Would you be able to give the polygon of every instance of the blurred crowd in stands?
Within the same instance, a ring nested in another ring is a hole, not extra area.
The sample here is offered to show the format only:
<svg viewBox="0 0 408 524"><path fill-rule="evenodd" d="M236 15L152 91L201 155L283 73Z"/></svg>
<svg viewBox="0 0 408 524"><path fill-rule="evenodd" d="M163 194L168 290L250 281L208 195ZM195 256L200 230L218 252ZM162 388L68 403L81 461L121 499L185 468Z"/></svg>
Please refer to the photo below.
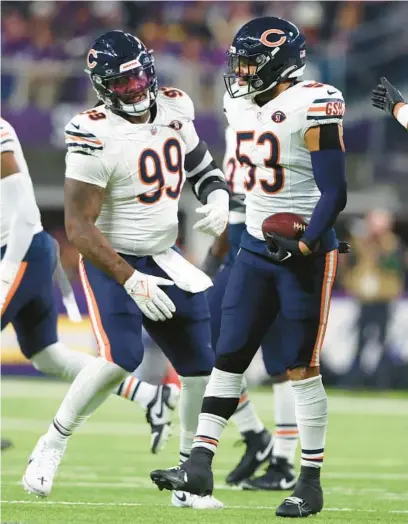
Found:
<svg viewBox="0 0 408 524"><path fill-rule="evenodd" d="M306 35L310 60L309 77L328 81L344 88L349 73L345 55L351 57L355 46L361 51L360 32L362 26L367 27L368 35L363 41L373 51L372 26L387 19L387 27L393 24L402 25L408 4L404 2L305 2L301 1L235 2L219 1L187 2L176 1L163 2L97 1L93 2L61 1L2 2L2 102L13 108L20 108L30 104L42 108L52 107L59 102L72 102L85 103L94 99L89 82L83 73L84 59L94 38L105 31L120 28L136 34L150 47L154 49L162 84L173 83L193 94L199 111L218 107L223 90L222 77L226 51L236 30L253 17L265 15L280 16L295 21ZM399 45L408 43L407 30L402 36L392 29L393 38L389 44L395 52ZM385 48L381 30L378 39Z"/></svg>

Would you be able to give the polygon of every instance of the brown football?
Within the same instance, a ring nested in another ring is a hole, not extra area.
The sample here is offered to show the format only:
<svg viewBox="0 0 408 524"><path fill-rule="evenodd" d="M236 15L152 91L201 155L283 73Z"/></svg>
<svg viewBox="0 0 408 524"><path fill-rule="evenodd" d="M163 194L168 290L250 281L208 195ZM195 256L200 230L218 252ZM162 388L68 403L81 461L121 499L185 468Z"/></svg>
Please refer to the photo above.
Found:
<svg viewBox="0 0 408 524"><path fill-rule="evenodd" d="M294 213L286 212L274 214L268 217L263 221L262 228L263 234L270 233L275 233L290 239L300 239L306 230L307 224L302 217Z"/></svg>

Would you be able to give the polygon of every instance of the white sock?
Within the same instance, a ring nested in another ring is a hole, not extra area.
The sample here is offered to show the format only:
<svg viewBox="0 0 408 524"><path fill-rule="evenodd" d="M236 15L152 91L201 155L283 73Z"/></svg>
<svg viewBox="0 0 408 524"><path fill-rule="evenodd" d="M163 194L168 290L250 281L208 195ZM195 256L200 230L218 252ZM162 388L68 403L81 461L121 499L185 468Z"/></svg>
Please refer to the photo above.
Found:
<svg viewBox="0 0 408 524"><path fill-rule="evenodd" d="M45 348L32 357L31 361L36 369L46 374L60 377L65 380L72 382L82 369L98 358L91 355L73 350L65 346L60 341ZM129 400L137 402L145 409L149 403L157 393L158 387L141 381L133 376L129 376L113 393Z"/></svg>
<svg viewBox="0 0 408 524"><path fill-rule="evenodd" d="M94 358L78 375L70 387L58 410L53 422L50 426L47 435L47 440L49 444L55 447L65 446L68 438L76 428L84 422L106 399L111 394L113 389L122 381L128 373L124 370L115 364L108 362L101 358Z"/></svg>
<svg viewBox="0 0 408 524"><path fill-rule="evenodd" d="M179 404L180 432L180 462L184 462L190 455L195 435L197 430L198 420L202 405L204 393L210 376L197 376L195 377L180 377L181 383L181 388Z"/></svg>
<svg viewBox="0 0 408 524"><path fill-rule="evenodd" d="M202 411L199 418L197 433L194 439L193 448L200 447L204 447L215 453L221 433L226 426L228 420L235 411L239 400L242 383L243 374L236 374L230 373L213 368L205 393L203 401ZM213 412L221 413L225 416L217 415Z"/></svg>
<svg viewBox="0 0 408 524"><path fill-rule="evenodd" d="M248 391L245 377L244 376L242 383L239 402L238 406L234 414L232 415L231 420L237 427L241 434L251 431L258 433L265 429L264 425L257 414L254 406L248 398Z"/></svg>
<svg viewBox="0 0 408 524"><path fill-rule="evenodd" d="M324 453L325 441L328 419L328 405L327 396L322 381L321 374L319 376L297 381L291 381L291 385L295 396L296 416L302 450L301 465L311 467L319 468L322 466Z"/></svg>
<svg viewBox="0 0 408 524"><path fill-rule="evenodd" d="M273 385L274 397L274 409L275 427L273 456L286 458L290 464L294 465L296 451L298 443L298 436L299 434L296 421L295 406L295 400L292 388L289 380L281 383L277 383Z"/></svg>
<svg viewBox="0 0 408 524"><path fill-rule="evenodd" d="M117 395L132 401L138 402L144 409L147 409L148 404L152 401L158 392L159 386L153 385L146 382L143 382L131 375L124 380L115 391Z"/></svg>
<svg viewBox="0 0 408 524"><path fill-rule="evenodd" d="M71 383L81 370L87 366L90 362L94 361L97 357L70 349L60 342L58 342L45 348L31 358L33 366L38 370L45 374L57 376Z"/></svg>

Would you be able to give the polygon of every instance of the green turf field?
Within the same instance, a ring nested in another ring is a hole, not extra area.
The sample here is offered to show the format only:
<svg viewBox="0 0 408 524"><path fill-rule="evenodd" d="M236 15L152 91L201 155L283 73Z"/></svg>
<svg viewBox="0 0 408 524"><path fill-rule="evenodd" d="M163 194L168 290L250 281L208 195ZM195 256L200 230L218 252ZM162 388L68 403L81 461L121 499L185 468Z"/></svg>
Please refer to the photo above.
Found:
<svg viewBox="0 0 408 524"><path fill-rule="evenodd" d="M177 464L177 423L171 442L162 454L154 456L148 452L149 436L143 415L135 404L113 397L97 413L73 438L60 468L51 497L44 502L26 494L19 484L27 457L39 437L47 428L67 388L65 384L33 380L5 380L2 385L2 435L13 440L16 447L2 454L2 523L144 523L187 524L192 523L253 524L280 521L274 515L274 508L282 499L282 493L246 492L228 489L223 483L224 477L239 458L243 447L233 447L238 435L232 426L224 433L215 462L216 494L228 507L222 511L201 511L169 507L169 492L160 492L150 483L149 474L151 469ZM323 479L325 494L325 510L316 519L325 524L388 523L408 523L408 396L353 396L347 393L330 394L330 413ZM251 394L261 416L272 427L272 394L265 390Z"/></svg>

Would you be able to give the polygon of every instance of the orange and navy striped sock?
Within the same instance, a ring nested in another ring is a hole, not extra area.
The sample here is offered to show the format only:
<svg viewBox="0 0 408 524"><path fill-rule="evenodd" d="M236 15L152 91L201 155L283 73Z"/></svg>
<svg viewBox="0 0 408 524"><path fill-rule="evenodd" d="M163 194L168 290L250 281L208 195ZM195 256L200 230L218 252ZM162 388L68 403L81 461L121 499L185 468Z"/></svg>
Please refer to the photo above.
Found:
<svg viewBox="0 0 408 524"><path fill-rule="evenodd" d="M298 426L302 451L301 460L301 465L314 468L321 468L323 461L323 457L328 419L328 407L327 396L320 376L319 376L291 382L295 398L297 427Z"/></svg>
<svg viewBox="0 0 408 524"><path fill-rule="evenodd" d="M293 464L295 460L295 456L298 443L298 438L299 434L298 429L296 423L294 424L276 424L276 427L274 435L274 441L273 456L286 458L290 464Z"/></svg>
<svg viewBox="0 0 408 524"><path fill-rule="evenodd" d="M134 401L138 403L146 410L150 402L154 399L157 394L159 386L154 385L141 381L134 376L130 375L119 385L116 391L116 394L131 401Z"/></svg>
<svg viewBox="0 0 408 524"><path fill-rule="evenodd" d="M324 448L317 449L311 449L307 450L302 448L301 455L301 465L303 466L319 468L322 466L324 457Z"/></svg>

